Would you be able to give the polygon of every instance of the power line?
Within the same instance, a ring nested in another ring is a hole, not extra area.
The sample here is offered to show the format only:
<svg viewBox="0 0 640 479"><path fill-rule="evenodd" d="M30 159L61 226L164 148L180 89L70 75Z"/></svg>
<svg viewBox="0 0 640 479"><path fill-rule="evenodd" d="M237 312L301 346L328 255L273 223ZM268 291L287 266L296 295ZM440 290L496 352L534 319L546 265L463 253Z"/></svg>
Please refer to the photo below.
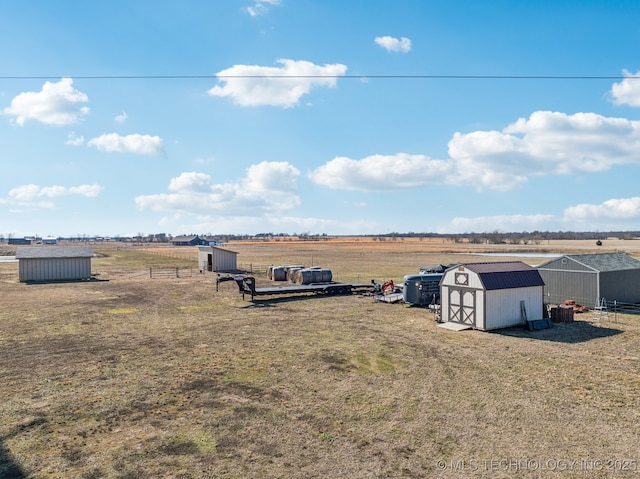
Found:
<svg viewBox="0 0 640 479"><path fill-rule="evenodd" d="M21 75L8 75L0 76L0 80L45 80L53 78L68 78L90 80L133 80L137 79L150 80L173 79L216 79L220 80L231 79L325 79L337 79L341 78L350 79L439 79L502 80L609 80L640 79L640 76L623 76L617 75L613 76L591 75L470 75L396 75L389 74L379 75L368 75L361 75L82 75L78 76L68 75L52 75L48 76L42 75L31 76Z"/></svg>

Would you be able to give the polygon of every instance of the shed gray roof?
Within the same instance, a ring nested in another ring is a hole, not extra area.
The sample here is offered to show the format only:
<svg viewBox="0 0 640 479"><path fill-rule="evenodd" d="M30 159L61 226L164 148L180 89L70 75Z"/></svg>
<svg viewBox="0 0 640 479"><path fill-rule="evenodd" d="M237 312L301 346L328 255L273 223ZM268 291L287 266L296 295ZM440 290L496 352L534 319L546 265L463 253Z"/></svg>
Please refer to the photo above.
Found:
<svg viewBox="0 0 640 479"><path fill-rule="evenodd" d="M564 257L568 258L596 271L603 272L616 271L634 269L640 269L640 261L637 260L624 253L600 253L596 254L565 255ZM541 268L545 267L541 264Z"/></svg>
<svg viewBox="0 0 640 479"><path fill-rule="evenodd" d="M464 264L463 266L478 275L486 291L487 290L493 290L517 288L544 286L544 282L537 269L520 261L513 262L497 262Z"/></svg>
<svg viewBox="0 0 640 479"><path fill-rule="evenodd" d="M196 239L200 240L201 238L200 236L196 235L183 235L181 236L177 236L172 239L173 242L188 242L192 241Z"/></svg>
<svg viewBox="0 0 640 479"><path fill-rule="evenodd" d="M238 254L240 254L239 253L222 247L213 245L208 245L210 246L198 246L199 251L207 251L215 249L221 251L229 253Z"/></svg>
<svg viewBox="0 0 640 479"><path fill-rule="evenodd" d="M24 247L18 247L16 250L16 259L52 258L70 258L93 257L93 252L92 247L84 246L28 246Z"/></svg>

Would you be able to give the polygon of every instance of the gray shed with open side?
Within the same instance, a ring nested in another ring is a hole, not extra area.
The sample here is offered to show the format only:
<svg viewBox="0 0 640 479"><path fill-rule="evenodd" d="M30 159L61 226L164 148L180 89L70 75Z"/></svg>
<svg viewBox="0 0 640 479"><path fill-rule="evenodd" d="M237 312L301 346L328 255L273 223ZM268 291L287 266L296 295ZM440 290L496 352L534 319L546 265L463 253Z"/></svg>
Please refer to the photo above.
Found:
<svg viewBox="0 0 640 479"><path fill-rule="evenodd" d="M237 270L237 257L238 253L216 246L198 246L198 262L200 270L205 271L232 272Z"/></svg>
<svg viewBox="0 0 640 479"><path fill-rule="evenodd" d="M525 324L525 320L537 320L543 318L543 282L538 270L520 261L510 262L474 263L457 265L446 270L440 282L441 317L442 321L460 324L481 330L491 330Z"/></svg>
<svg viewBox="0 0 640 479"><path fill-rule="evenodd" d="M24 282L85 280L91 278L91 259L93 255L92 247L80 246L29 246L27 247L18 247L16 251L16 258L19 262L19 281Z"/></svg>
<svg viewBox="0 0 640 479"><path fill-rule="evenodd" d="M596 302L604 298L608 301L614 301L630 303L640 302L640 262L624 253L600 253L591 254L565 255L538 266L539 271L545 283L544 293L546 302L550 304L559 304L567 300L572 300L589 307L595 306Z"/></svg>

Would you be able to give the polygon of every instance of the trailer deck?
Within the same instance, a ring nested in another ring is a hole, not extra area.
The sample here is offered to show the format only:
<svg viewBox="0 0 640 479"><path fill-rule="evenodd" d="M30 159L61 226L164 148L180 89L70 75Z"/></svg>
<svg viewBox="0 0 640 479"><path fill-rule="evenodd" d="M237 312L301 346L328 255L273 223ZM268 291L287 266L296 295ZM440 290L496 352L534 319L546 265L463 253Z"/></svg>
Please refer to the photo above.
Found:
<svg viewBox="0 0 640 479"><path fill-rule="evenodd" d="M335 282L317 283L305 285L278 286L268 287L256 287L255 277L236 275L217 277L216 290L220 282L229 281L235 281L244 300L246 295L250 295L252 302L256 296L287 295L306 294L327 295L327 296L351 294L358 291L373 291L374 285L372 284L349 283Z"/></svg>

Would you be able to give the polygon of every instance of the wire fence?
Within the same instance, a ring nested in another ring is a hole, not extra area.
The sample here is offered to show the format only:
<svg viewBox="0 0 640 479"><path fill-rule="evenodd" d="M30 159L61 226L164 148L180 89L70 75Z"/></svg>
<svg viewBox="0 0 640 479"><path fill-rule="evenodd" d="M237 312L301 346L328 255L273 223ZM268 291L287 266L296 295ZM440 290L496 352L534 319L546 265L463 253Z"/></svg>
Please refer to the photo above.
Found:
<svg viewBox="0 0 640 479"><path fill-rule="evenodd" d="M609 313L615 313L636 315L640 315L640 304L636 303L631 303L623 302L615 300L611 301L603 300L603 306L607 309L601 309L601 311L605 311Z"/></svg>
<svg viewBox="0 0 640 479"><path fill-rule="evenodd" d="M573 301L568 301L563 304L558 305L560 308L573 309L573 312L578 314L585 319L590 320L617 320L618 315L640 315L640 303L633 303L615 300L607 300L603 297L598 300L590 302L585 301L581 302Z"/></svg>
<svg viewBox="0 0 640 479"><path fill-rule="evenodd" d="M149 278L153 279L172 278L190 278L196 275L201 274L199 270L191 268L167 268L149 267Z"/></svg>
<svg viewBox="0 0 640 479"><path fill-rule="evenodd" d="M195 248L181 247L141 247L136 250L162 257L176 259L192 260L197 261L198 259L198 252Z"/></svg>
<svg viewBox="0 0 640 479"><path fill-rule="evenodd" d="M605 307L610 311L617 309L618 312L622 312L626 314L640 314L640 303L634 303L622 301L614 299L604 298L591 299L575 297L572 297L571 300L561 301L546 301L547 304L555 305L553 304L562 305L572 305L581 306L588 310L592 310L598 307Z"/></svg>
<svg viewBox="0 0 640 479"><path fill-rule="evenodd" d="M238 264L237 266L239 271L243 271L255 275L266 275L269 267L268 265L263 265L248 263L246 264Z"/></svg>

